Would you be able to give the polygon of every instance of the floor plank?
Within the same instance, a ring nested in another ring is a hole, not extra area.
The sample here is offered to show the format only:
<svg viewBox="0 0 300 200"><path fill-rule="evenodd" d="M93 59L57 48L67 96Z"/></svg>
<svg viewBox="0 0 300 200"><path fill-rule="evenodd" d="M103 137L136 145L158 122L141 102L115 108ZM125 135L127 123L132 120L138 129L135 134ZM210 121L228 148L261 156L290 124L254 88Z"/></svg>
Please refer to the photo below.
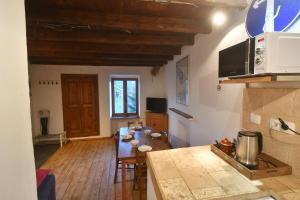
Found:
<svg viewBox="0 0 300 200"><path fill-rule="evenodd" d="M115 147L113 139L97 139L93 140L72 141L56 152L41 168L51 168L56 178L56 192L57 200L121 200L121 170L119 170L117 184L114 184L115 156ZM133 175L133 171L128 169L127 178L127 183L128 199L139 200L139 193L132 190L133 182L132 183ZM146 199L146 191L143 194L143 199Z"/></svg>

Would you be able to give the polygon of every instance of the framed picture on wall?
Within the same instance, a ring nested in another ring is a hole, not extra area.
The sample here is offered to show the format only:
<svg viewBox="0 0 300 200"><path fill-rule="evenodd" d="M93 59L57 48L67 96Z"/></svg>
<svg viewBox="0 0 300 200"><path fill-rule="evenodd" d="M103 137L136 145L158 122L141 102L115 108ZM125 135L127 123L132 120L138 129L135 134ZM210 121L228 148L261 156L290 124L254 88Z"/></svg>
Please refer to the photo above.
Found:
<svg viewBox="0 0 300 200"><path fill-rule="evenodd" d="M183 58L176 63L176 102L183 105L188 105L189 93L189 57L187 56Z"/></svg>

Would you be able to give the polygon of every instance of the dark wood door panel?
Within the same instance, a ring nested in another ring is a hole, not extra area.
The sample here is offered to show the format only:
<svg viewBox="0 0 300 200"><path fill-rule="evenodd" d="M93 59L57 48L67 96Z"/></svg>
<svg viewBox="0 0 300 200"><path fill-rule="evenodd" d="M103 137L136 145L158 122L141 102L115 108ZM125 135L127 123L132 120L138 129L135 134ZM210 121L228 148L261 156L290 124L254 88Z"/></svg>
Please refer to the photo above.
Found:
<svg viewBox="0 0 300 200"><path fill-rule="evenodd" d="M69 137L79 137L81 133L82 129L81 120L81 114L80 109L76 108L72 108L68 107L70 108L64 108L64 122L65 130L67 130L68 136Z"/></svg>
<svg viewBox="0 0 300 200"><path fill-rule="evenodd" d="M96 95L94 95L98 92L94 90L97 89L94 87L96 83L95 82L94 80L83 80L82 85L82 94L83 92L82 96L83 98L82 100L82 104L85 105L87 104L92 105L96 103L95 100L96 102Z"/></svg>
<svg viewBox="0 0 300 200"><path fill-rule="evenodd" d="M97 75L76 75L62 74L62 94L63 98L64 126L68 137L77 137L94 136L99 134L99 110L98 83L98 79Z"/></svg>
<svg viewBox="0 0 300 200"><path fill-rule="evenodd" d="M82 111L82 122L81 120L82 126L82 131L85 133L90 133L90 135L97 135L98 130L97 123L98 125L97 120L98 120L97 113L95 111L95 107L90 107L88 108L83 108Z"/></svg>
<svg viewBox="0 0 300 200"><path fill-rule="evenodd" d="M64 87L63 90L63 94L64 98L63 99L63 103L64 105L73 106L77 106L81 104L81 98L80 100L81 93L80 95L81 91L79 84L76 80L63 80L63 83L62 83Z"/></svg>

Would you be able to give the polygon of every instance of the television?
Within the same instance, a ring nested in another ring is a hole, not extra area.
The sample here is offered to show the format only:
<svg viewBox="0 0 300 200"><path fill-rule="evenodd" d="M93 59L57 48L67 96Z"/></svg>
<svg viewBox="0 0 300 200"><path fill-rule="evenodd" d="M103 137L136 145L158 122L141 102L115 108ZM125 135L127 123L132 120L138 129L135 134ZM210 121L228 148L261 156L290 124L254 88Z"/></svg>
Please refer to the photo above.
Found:
<svg viewBox="0 0 300 200"><path fill-rule="evenodd" d="M159 98L147 97L146 100L146 109L149 111L159 113L163 113L167 112L167 99L165 98Z"/></svg>

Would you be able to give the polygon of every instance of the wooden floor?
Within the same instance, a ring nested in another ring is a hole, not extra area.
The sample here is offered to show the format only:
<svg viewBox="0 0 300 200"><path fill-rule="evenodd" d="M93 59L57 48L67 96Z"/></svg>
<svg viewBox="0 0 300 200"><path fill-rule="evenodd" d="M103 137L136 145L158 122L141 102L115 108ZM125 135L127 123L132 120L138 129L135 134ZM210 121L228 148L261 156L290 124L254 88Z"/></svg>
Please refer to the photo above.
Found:
<svg viewBox="0 0 300 200"><path fill-rule="evenodd" d="M55 153L41 168L52 168L56 178L56 190L57 200L66 200L70 199L75 200L112 200L121 199L121 172L118 176L118 184L113 184L115 165L115 147L113 139L99 139L97 140L73 141L69 143ZM133 171L128 169L127 186L128 195L127 195L128 199L139 199L139 193L136 191L133 192L132 187ZM143 199L146 199L146 191L143 194Z"/></svg>

